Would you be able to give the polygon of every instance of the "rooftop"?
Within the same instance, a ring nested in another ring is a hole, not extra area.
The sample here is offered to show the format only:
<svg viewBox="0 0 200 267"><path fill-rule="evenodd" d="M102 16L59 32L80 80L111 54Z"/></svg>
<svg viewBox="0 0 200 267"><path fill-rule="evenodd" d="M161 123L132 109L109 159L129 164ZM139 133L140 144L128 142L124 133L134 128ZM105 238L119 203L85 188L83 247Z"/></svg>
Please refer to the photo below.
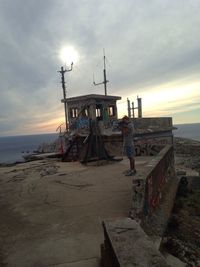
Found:
<svg viewBox="0 0 200 267"><path fill-rule="evenodd" d="M104 95L94 94L90 94L88 95L84 95L75 97L67 98L67 100L66 98L67 102L75 101L79 101L93 99L109 100L121 100L121 97L119 96Z"/></svg>

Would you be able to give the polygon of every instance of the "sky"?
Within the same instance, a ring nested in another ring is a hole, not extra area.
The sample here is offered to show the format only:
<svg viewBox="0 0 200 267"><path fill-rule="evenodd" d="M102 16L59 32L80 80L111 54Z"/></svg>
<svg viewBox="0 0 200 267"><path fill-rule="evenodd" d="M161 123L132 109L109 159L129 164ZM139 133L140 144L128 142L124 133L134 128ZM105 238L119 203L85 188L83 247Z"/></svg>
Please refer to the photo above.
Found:
<svg viewBox="0 0 200 267"><path fill-rule="evenodd" d="M64 108L61 102L63 95L59 71L62 65L69 70L72 59L74 63L72 71L65 74L67 93L67 97L91 94L104 94L104 86L93 86L93 73L97 82L103 82L103 49L105 49L108 86L108 94L123 97L118 103L119 117L127 114L127 98L137 106L137 96L142 97L143 117L173 117L173 124L192 123L200 123L200 36L199 32L200 22L200 0L194 0L122 0L22 0L0 0L0 127L0 136L56 132L57 127L64 122ZM68 58L63 59L63 53L68 54Z"/></svg>

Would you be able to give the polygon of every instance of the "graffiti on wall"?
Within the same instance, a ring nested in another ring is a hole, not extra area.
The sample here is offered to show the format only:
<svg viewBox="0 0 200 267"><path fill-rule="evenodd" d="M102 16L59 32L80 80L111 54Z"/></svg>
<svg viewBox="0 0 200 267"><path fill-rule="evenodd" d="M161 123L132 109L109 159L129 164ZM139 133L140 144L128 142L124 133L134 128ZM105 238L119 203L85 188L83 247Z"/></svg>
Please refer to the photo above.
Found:
<svg viewBox="0 0 200 267"><path fill-rule="evenodd" d="M76 128L81 129L89 129L89 119L87 118L81 118L81 117L77 119L76 124Z"/></svg>
<svg viewBox="0 0 200 267"><path fill-rule="evenodd" d="M136 156L154 156L159 153L162 148L167 144L171 144L172 142L171 136L166 136L168 137L159 137L147 138L139 139L135 141L135 150Z"/></svg>
<svg viewBox="0 0 200 267"><path fill-rule="evenodd" d="M144 208L145 214L151 213L159 204L162 196L163 187L171 176L172 176L173 164L173 148L171 147L164 156L155 167L148 176L146 182L145 199Z"/></svg>
<svg viewBox="0 0 200 267"><path fill-rule="evenodd" d="M136 156L153 156L157 154L158 154L161 149L161 146L150 144L145 144L141 145L135 145L135 152Z"/></svg>

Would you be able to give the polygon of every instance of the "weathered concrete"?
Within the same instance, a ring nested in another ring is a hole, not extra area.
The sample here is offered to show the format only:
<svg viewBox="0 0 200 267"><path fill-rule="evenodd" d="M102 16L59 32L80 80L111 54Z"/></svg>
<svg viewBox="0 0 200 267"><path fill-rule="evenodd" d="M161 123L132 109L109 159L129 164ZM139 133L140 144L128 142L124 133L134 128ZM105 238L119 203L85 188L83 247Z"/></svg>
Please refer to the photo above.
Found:
<svg viewBox="0 0 200 267"><path fill-rule="evenodd" d="M146 130L146 132L148 132L172 130L173 126L172 121L172 117L151 117L153 118L147 117L149 118L135 118L134 121L136 125L136 128L140 129Z"/></svg>
<svg viewBox="0 0 200 267"><path fill-rule="evenodd" d="M126 177L122 172L130 167L127 158L120 162L101 166L84 166L77 162L71 163L62 163L52 159L21 164L10 168L0 168L1 179L0 196L0 204L3 211L0 215L0 242L3 248L2 254L9 267L18 266L22 267L31 266L45 267L56 266L89 266L98 267L100 257L100 245L103 241L103 233L101 225L102 220L109 218L128 217L133 193L137 189L137 196L132 203L136 215L144 210L144 202L150 199L145 197L146 180L153 173L155 168L166 154L170 147L166 147L163 151L155 157L136 157L137 175L133 177ZM159 229L161 221L162 231L166 225L171 206L167 204L167 208L158 209L160 213L153 212L154 216L148 216L147 224ZM168 177L173 171L173 163L171 166L169 160L163 170L160 166L156 173L166 180L174 181ZM168 187L174 190L175 186L167 182ZM157 189L167 191L159 186L154 193L157 198ZM173 205L173 198L169 202ZM152 215L152 210L150 209L150 215Z"/></svg>
<svg viewBox="0 0 200 267"><path fill-rule="evenodd" d="M168 266L164 258L154 245L152 241L144 232L140 226L136 221L129 218L123 218L125 219L110 220L104 222L105 240L104 244L103 261L103 267L110 267L114 266L121 267L153 267L157 266L163 267ZM112 248L112 252L108 251Z"/></svg>
<svg viewBox="0 0 200 267"><path fill-rule="evenodd" d="M97 267L100 259L100 244L103 243L103 233L101 223L105 218L127 217L131 204L131 193L132 177L128 177L124 176L123 171L129 168L127 158L120 162L97 167L98 166L84 166L77 162L69 163L57 162L54 158L42 161L36 161L18 165L11 167L4 167L0 168L0 205L1 209L0 218L0 245L1 249L0 260L2 256L8 267L39 267L62 266L75 267L86 266ZM138 172L140 172L148 162L149 157L141 157L136 160Z"/></svg>
<svg viewBox="0 0 200 267"><path fill-rule="evenodd" d="M178 180L175 175L174 161L173 150L172 146L168 145L162 149L159 154L152 158L149 162L145 167L144 172L140 172L136 177L133 182L133 188L132 205L131 214L132 218L139 218L148 225L149 224L156 220L156 230L158 235L158 228L160 237L161 236L167 224L173 204L176 192L178 185ZM159 213L158 210L162 210L162 214ZM165 205L169 208L164 209ZM152 224L150 228L154 228Z"/></svg>
<svg viewBox="0 0 200 267"><path fill-rule="evenodd" d="M68 98L65 101L63 98L62 103L67 102L68 107L69 123L71 125L72 125L76 118L81 115L81 111L87 111L89 119L96 120L96 117L102 117L102 119L104 118L105 114L105 108L106 110L106 115L110 117L109 119L117 119L117 112L116 101L121 99L122 98L118 96L102 95L95 94L91 94L89 95L85 95L76 97ZM113 114L109 114L109 107L113 107ZM99 112L98 116L96 110L98 109ZM75 111L76 109L76 112L72 112Z"/></svg>
<svg viewBox="0 0 200 267"><path fill-rule="evenodd" d="M173 206L179 180L175 173L174 159L173 146L167 145L158 154L145 164L144 168L134 177L133 182L132 208L131 211L132 222L128 219L113 220L106 223L105 222L104 229L105 240L102 255L103 262L105 267L115 266L119 267L128 266L167 266L166 260L162 261L158 256L152 256L153 251L149 251L149 246L159 254L159 250L163 234L167 226ZM141 229L134 219L140 222L142 227L151 238L150 243L148 243L145 237L141 232ZM180 264L180 266L184 266L180 261L170 258L169 261ZM144 242L141 250L141 244L136 241L141 239ZM152 259L155 262L151 262Z"/></svg>

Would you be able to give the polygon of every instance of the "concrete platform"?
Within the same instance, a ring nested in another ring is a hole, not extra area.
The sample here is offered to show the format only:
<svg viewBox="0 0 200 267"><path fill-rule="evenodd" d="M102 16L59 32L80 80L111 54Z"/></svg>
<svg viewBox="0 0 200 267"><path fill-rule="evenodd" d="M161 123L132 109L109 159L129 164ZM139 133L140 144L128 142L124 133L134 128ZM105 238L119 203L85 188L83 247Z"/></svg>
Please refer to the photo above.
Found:
<svg viewBox="0 0 200 267"><path fill-rule="evenodd" d="M7 263L7 267L48 267L52 266L65 267L95 267L99 266L100 252L100 244L103 243L103 232L101 224L102 220L112 218L127 217L131 205L132 183L133 177L128 177L124 176L123 171L128 169L128 160L124 159L123 161L101 166L84 166L77 162L69 163L65 163L59 162L55 159L46 159L44 160L25 163L10 167L0 167L0 206L1 210L0 217L0 245L2 249L0 255L0 263ZM141 175L145 173L145 167L151 157L141 157L136 160L138 173Z"/></svg>

